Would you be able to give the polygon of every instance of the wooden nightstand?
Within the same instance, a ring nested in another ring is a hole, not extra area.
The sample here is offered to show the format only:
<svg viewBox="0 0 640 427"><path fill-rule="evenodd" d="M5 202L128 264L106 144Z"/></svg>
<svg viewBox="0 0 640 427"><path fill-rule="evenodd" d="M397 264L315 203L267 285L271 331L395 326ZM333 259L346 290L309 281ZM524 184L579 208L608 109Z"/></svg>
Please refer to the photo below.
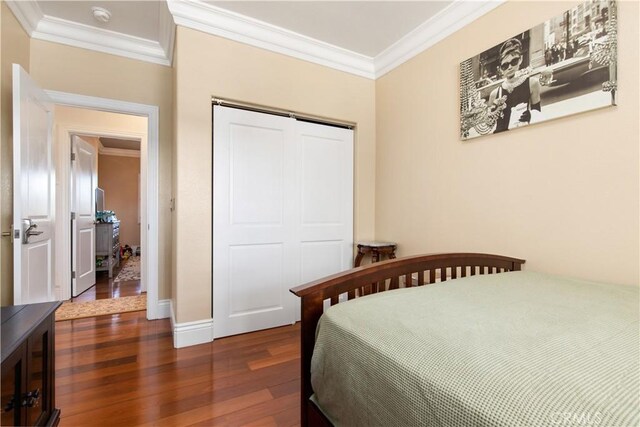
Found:
<svg viewBox="0 0 640 427"><path fill-rule="evenodd" d="M396 258L395 251L397 248L397 244L392 242L377 242L362 242L357 245L358 251L354 263L354 267L359 267L363 259L366 254L371 254L371 259L372 263L380 261L382 256L386 255L390 259Z"/></svg>

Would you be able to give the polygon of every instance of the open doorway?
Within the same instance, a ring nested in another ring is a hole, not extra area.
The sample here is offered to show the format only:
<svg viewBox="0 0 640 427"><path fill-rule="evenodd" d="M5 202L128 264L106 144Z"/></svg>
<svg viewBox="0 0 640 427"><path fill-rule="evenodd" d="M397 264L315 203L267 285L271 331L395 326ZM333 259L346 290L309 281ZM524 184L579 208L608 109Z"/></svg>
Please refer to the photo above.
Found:
<svg viewBox="0 0 640 427"><path fill-rule="evenodd" d="M119 137L76 134L71 136L72 160L71 188L72 192L71 254L72 272L71 301L80 302L144 295L141 280L141 236L140 159L141 137ZM92 194L96 201L89 206ZM86 208L84 213L82 204L86 201ZM93 174L88 170L93 168L97 171ZM90 188L88 182L95 183Z"/></svg>
<svg viewBox="0 0 640 427"><path fill-rule="evenodd" d="M150 169L143 167L144 151L148 149L148 117L84 108L55 105L54 139L58 156L56 183L56 216L61 220L56 222L57 242L56 281L59 298L74 303L84 303L85 311L93 312L96 307L109 307L110 313L147 309L147 279L143 272L150 257L143 255L145 238L151 237L144 207L144 185L149 182L145 174ZM87 303L112 301L108 305ZM78 310L79 304L70 311Z"/></svg>

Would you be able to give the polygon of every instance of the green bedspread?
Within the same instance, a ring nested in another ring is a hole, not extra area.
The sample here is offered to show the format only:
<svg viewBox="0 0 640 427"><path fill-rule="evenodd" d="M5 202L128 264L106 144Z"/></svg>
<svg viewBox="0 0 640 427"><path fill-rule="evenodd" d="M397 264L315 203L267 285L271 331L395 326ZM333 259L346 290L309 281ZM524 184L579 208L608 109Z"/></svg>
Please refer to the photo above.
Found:
<svg viewBox="0 0 640 427"><path fill-rule="evenodd" d="M624 427L640 425L639 381L640 361L639 287L601 284L528 272L512 272L500 274L476 276L415 288L395 290L361 298L331 307L320 320L312 363L312 380L316 401L337 426L588 426Z"/></svg>

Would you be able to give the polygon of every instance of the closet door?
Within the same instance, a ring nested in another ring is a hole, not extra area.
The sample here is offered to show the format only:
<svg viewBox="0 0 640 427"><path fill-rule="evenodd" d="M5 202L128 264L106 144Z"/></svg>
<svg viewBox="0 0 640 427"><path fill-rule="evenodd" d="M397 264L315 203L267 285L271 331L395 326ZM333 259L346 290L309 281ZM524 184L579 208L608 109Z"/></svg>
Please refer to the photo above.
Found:
<svg viewBox="0 0 640 427"><path fill-rule="evenodd" d="M295 264L296 253L294 224L297 206L295 151L293 145L295 119L214 106L214 163L213 295L214 338L294 323L295 298L288 290L296 280L290 267Z"/></svg>
<svg viewBox="0 0 640 427"><path fill-rule="evenodd" d="M297 121L291 118L216 106L214 111L213 284L214 338L290 324L299 318L299 301L288 289L303 283L350 268L352 264L353 246L353 132L346 129Z"/></svg>
<svg viewBox="0 0 640 427"><path fill-rule="evenodd" d="M296 123L296 140L300 209L296 225L297 244L299 245L298 266L299 285L351 268L353 261L353 130L300 121ZM296 308L296 319L300 320L300 310Z"/></svg>

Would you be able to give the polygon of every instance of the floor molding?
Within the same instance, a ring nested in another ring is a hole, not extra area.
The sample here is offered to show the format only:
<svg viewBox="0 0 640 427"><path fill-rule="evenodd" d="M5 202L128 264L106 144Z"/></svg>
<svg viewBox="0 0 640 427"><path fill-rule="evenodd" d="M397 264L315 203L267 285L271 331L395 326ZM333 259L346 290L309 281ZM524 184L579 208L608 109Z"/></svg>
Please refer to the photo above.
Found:
<svg viewBox="0 0 640 427"><path fill-rule="evenodd" d="M181 348L211 342L214 340L213 335L213 319L206 319L198 321L180 323L176 323L173 302L171 299L169 305L170 311L171 327L172 331L174 348Z"/></svg>
<svg viewBox="0 0 640 427"><path fill-rule="evenodd" d="M159 319L170 318L171 316L171 312L170 301L172 300L166 299L162 300L159 300L157 306L157 318Z"/></svg>

